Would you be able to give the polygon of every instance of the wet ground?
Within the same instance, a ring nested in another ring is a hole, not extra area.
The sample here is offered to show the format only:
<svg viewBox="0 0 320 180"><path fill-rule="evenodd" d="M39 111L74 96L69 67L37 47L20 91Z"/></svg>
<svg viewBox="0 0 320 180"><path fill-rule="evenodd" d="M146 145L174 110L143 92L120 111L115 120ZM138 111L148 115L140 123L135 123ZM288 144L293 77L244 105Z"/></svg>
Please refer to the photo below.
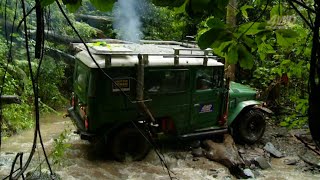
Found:
<svg viewBox="0 0 320 180"><path fill-rule="evenodd" d="M102 158L104 151L100 149L99 151L93 150L93 146L86 142L81 140L78 136L72 133L74 128L69 119L63 119L61 115L54 115L45 116L41 120L41 130L47 152L50 154L53 148L54 139L58 138L61 133L67 129L68 133L66 138L67 142L71 146L66 149L64 157L61 160L62 165L53 165L53 171L59 175L63 179L71 180L76 179L136 179L165 180L170 178L166 169L161 163L155 152L151 152L144 161L136 162L132 162L122 163ZM319 169L302 161L301 156L311 152L299 141L291 135L295 133L306 133L303 131L289 131L285 129L275 127L269 124L267 131L261 142L253 146L238 146L240 152L247 156L254 151L261 152L270 164L271 168L263 170L257 166L248 167L257 179L320 179ZM223 165L209 160L204 157L193 157L187 149L183 150L169 149L162 148L163 153L173 179L188 180L193 180L197 179L201 180L220 179L235 179ZM26 159L32 146L33 134L33 130L29 130L4 140L1 150L0 159L0 178L2 179L9 175L13 159L18 152L24 152L24 162ZM33 172L36 168L40 169L39 163L44 161L41 149L38 143L37 150L30 166L27 171ZM285 156L281 158L275 158L264 152L263 147L269 141ZM44 163L41 167L42 170L48 171L48 167ZM292 161L291 165L287 165L288 161Z"/></svg>

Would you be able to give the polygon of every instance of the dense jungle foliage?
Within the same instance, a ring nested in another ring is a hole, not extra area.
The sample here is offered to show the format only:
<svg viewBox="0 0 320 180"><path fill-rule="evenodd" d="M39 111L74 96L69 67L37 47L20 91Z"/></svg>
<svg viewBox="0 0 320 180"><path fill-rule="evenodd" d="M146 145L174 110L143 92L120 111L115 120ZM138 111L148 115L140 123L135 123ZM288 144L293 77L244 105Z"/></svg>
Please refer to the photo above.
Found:
<svg viewBox="0 0 320 180"><path fill-rule="evenodd" d="M306 126L308 110L308 81L312 43L311 31L303 20L286 1L264 0L237 1L237 7L228 7L228 1L216 0L203 0L199 1L191 0L153 0L153 4L147 0L138 10L140 14L143 39L172 40L182 41L188 35L196 36L198 44L201 48L211 47L215 54L225 58L229 64L236 64L237 81L253 86L261 91L261 100L267 101L268 105L274 110L278 125L292 128ZM0 77L5 76L5 81L1 80L3 90L2 94L18 94L21 98L22 104L4 105L3 112L3 129L8 132L14 132L32 126L32 91L26 59L21 28L16 31L17 25L22 18L21 8L16 8L15 1L9 1L8 5L0 4L0 22L3 26L0 38ZM42 112L52 111L65 107L68 103L67 98L71 91L72 67L72 61L63 57L64 52L72 55L72 50L68 45L71 41L78 40L75 34L62 15L53 0L42 0L41 2L45 9L46 32L51 34L52 38L48 38L45 44L47 52L40 70L39 91ZM118 38L118 31L113 29L111 11L115 0L76 0L74 1L63 1L69 17L81 36L88 40L92 38ZM232 26L226 22L228 8L234 9L235 13L234 17L236 24ZM28 19L32 38L32 29L35 29L35 15L30 15ZM33 59L34 72L39 64L38 59ZM34 4L33 0L28 0L29 11ZM309 11L301 9L302 14L308 15ZM312 5L313 1L306 1L306 5ZM56 52L63 52L58 57L52 50ZM7 62L9 62L7 72L5 71ZM308 17L313 18L312 13ZM30 42L34 45L34 39Z"/></svg>

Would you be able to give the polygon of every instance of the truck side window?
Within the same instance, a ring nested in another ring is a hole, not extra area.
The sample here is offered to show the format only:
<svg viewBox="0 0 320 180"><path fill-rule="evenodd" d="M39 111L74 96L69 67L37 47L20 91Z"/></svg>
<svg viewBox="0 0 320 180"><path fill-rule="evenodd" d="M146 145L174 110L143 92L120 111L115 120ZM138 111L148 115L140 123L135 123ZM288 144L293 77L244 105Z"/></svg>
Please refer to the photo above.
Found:
<svg viewBox="0 0 320 180"><path fill-rule="evenodd" d="M189 77L189 71L187 70L153 70L155 71L150 71L146 80L146 90L150 93L171 93L182 92L186 91L188 87Z"/></svg>
<svg viewBox="0 0 320 180"><path fill-rule="evenodd" d="M222 67L204 67L206 68L199 69L196 73L196 89L199 90L203 90L207 89L218 88L222 87L223 83L223 74L224 68Z"/></svg>
<svg viewBox="0 0 320 180"><path fill-rule="evenodd" d="M87 74L85 70L82 66L78 65L77 69L76 70L76 76L75 81L76 83L76 87L80 92L84 92L86 88L87 82Z"/></svg>
<svg viewBox="0 0 320 180"><path fill-rule="evenodd" d="M212 80L213 70L212 68L207 68L205 69L199 69L196 74L196 89L199 90L211 89L213 88L213 84Z"/></svg>

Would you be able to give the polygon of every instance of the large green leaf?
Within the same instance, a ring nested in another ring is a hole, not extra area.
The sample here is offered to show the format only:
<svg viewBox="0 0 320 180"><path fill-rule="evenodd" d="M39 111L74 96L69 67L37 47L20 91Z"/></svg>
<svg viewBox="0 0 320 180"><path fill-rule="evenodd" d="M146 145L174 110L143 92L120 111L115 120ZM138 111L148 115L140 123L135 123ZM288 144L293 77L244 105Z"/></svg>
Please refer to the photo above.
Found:
<svg viewBox="0 0 320 180"><path fill-rule="evenodd" d="M90 1L93 5L96 8L101 11L111 11L113 7L113 5L115 2L115 0L90 0Z"/></svg>
<svg viewBox="0 0 320 180"><path fill-rule="evenodd" d="M79 2L76 4L66 4L67 9L72 13L76 12L79 8L81 5L81 3Z"/></svg>
<svg viewBox="0 0 320 180"><path fill-rule="evenodd" d="M273 7L270 12L270 18L274 16L282 16L284 11L283 7L280 3L274 6Z"/></svg>
<svg viewBox="0 0 320 180"><path fill-rule="evenodd" d="M181 6L175 7L174 8L175 13L179 14L180 13L181 14L186 13L186 6L188 2L188 0L185 0L185 1Z"/></svg>
<svg viewBox="0 0 320 180"><path fill-rule="evenodd" d="M228 64L236 64L238 61L238 49L237 44L233 43L235 44L232 44L229 48L228 52L227 57L226 59Z"/></svg>
<svg viewBox="0 0 320 180"><path fill-rule="evenodd" d="M248 51L246 47L241 44L239 44L238 47L238 58L239 56L238 60L240 64L241 67L245 69L252 69L252 68L254 64L254 56L249 52L251 51Z"/></svg>
<svg viewBox="0 0 320 180"><path fill-rule="evenodd" d="M202 18L205 15L212 15L219 18L224 18L226 14L226 7L228 3L228 1L224 0L186 0L188 1L186 5L186 11L189 15L189 16Z"/></svg>
<svg viewBox="0 0 320 180"><path fill-rule="evenodd" d="M263 42L259 44L258 45L258 52L261 60L265 60L268 54L274 54L276 52L272 46L271 45L264 42Z"/></svg>
<svg viewBox="0 0 320 180"><path fill-rule="evenodd" d="M211 0L211 1L208 6L209 7L207 7L209 12L211 12L213 16L220 18L225 18L227 6L229 2L228 0Z"/></svg>
<svg viewBox="0 0 320 180"><path fill-rule="evenodd" d="M242 36L241 40L246 46L251 48L251 52L253 52L257 49L257 45L254 40L255 39L250 38L246 36Z"/></svg>
<svg viewBox="0 0 320 180"><path fill-rule="evenodd" d="M82 0L62 0L63 4L66 5L67 9L71 12L73 12L77 11L82 4Z"/></svg>
<svg viewBox="0 0 320 180"><path fill-rule="evenodd" d="M188 0L152 0L152 3L158 6L164 6L175 7L179 7L183 5L186 1L190 1Z"/></svg>
<svg viewBox="0 0 320 180"><path fill-rule="evenodd" d="M224 57L225 57L225 55L228 51L230 45L234 43L234 41L225 41L227 42L218 43L220 44L216 43L218 44L213 48L214 53L219 56Z"/></svg>
<svg viewBox="0 0 320 180"><path fill-rule="evenodd" d="M291 45L281 34L276 32L277 43L281 46L286 47L290 46Z"/></svg>
<svg viewBox="0 0 320 180"><path fill-rule="evenodd" d="M206 24L209 28L225 28L225 23L220 20L220 19L212 17L211 17L207 19Z"/></svg>
<svg viewBox="0 0 320 180"><path fill-rule="evenodd" d="M295 31L287 29L280 29L275 32L277 40L277 42L280 46L287 47L291 46L296 43L296 38L300 36L295 32Z"/></svg>
<svg viewBox="0 0 320 180"><path fill-rule="evenodd" d="M224 42L231 41L233 36L230 32L225 29L221 28L212 28L199 35L197 40L200 48L203 49L210 47L219 47L222 42Z"/></svg>
<svg viewBox="0 0 320 180"><path fill-rule="evenodd" d="M291 29L278 29L276 32L280 34L285 38L290 38L295 39L300 36L299 35L296 31L295 31Z"/></svg>
<svg viewBox="0 0 320 180"><path fill-rule="evenodd" d="M244 33L247 35L255 35L259 33L264 31L268 31L268 29L266 29L266 25L267 25L266 23L258 22L248 22L250 23L246 23L241 25L240 26L238 30L241 34Z"/></svg>
<svg viewBox="0 0 320 180"><path fill-rule="evenodd" d="M41 6L45 7L43 6L47 6L53 3L55 0L41 0L41 2L40 0Z"/></svg>
<svg viewBox="0 0 320 180"><path fill-rule="evenodd" d="M189 3L189 5L192 9L193 12L203 12L203 10L207 8L211 0L189 0L190 5Z"/></svg>
<svg viewBox="0 0 320 180"><path fill-rule="evenodd" d="M247 9L253 9L253 6L247 5L245 5L240 8L243 18L244 16L247 20L249 18L248 15Z"/></svg>
<svg viewBox="0 0 320 180"><path fill-rule="evenodd" d="M214 28L210 29L201 34L198 39L198 44L201 49L204 49L212 46L213 43L219 39L219 35L223 32L221 29L217 29Z"/></svg>

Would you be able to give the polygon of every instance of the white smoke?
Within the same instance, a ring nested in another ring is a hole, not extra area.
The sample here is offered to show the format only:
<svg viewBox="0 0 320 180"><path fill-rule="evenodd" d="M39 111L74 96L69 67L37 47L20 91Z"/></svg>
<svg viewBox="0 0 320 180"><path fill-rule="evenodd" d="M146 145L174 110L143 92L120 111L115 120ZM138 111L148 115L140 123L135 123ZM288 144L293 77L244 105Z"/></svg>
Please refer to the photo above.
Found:
<svg viewBox="0 0 320 180"><path fill-rule="evenodd" d="M115 5L113 11L113 18L114 16L113 25L114 29L116 30L118 35L120 39L128 41L137 42L143 37L141 30L142 23L141 22L141 13L139 13L139 4L144 3L145 0L118 0L118 1Z"/></svg>

